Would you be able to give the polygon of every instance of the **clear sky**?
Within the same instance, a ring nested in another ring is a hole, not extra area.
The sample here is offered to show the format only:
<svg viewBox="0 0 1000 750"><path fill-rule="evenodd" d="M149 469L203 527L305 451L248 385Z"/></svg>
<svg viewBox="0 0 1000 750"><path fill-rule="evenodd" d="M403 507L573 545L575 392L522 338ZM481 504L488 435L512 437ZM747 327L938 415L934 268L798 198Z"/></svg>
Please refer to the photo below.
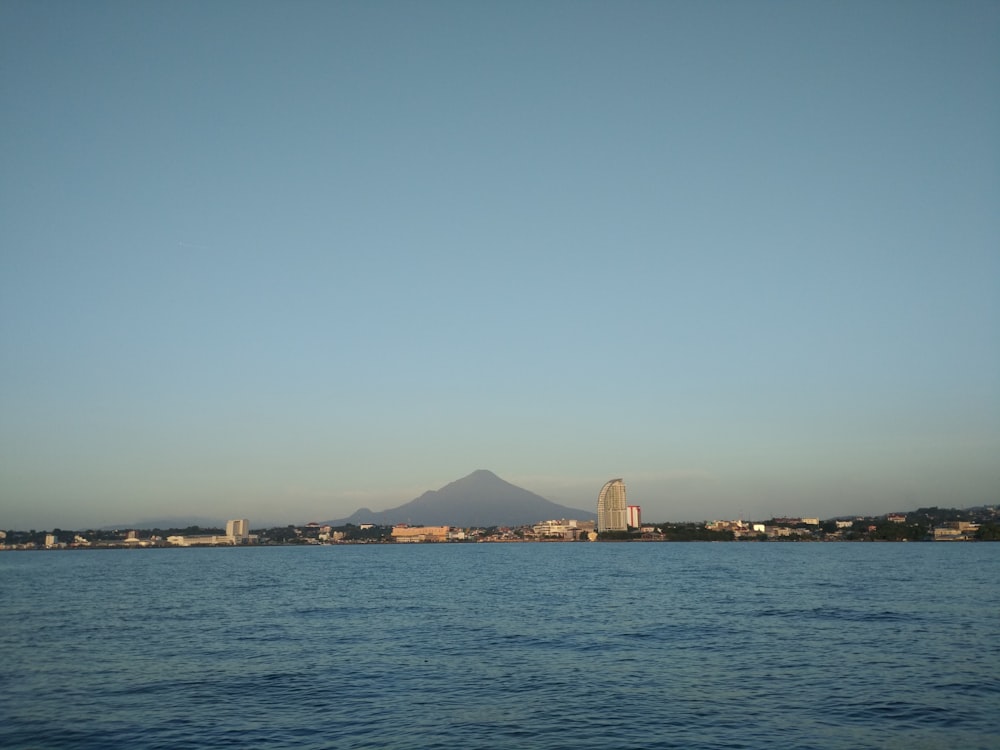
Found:
<svg viewBox="0 0 1000 750"><path fill-rule="evenodd" d="M293 524L392 507L481 468L563 504L592 509L604 481L621 476L649 520L849 514L1000 502L1000 3L968 1L720 2L229 2L0 2L0 528L71 528L183 514Z"/></svg>

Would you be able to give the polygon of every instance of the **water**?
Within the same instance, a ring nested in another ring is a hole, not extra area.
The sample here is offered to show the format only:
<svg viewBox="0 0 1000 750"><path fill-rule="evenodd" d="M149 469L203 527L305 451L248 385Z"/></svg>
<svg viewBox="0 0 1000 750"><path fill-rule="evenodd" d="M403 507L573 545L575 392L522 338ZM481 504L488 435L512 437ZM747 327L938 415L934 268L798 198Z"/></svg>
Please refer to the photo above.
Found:
<svg viewBox="0 0 1000 750"><path fill-rule="evenodd" d="M1000 748L1000 544L594 544L581 543L303 547L0 553L0 746L7 748L219 748Z"/></svg>

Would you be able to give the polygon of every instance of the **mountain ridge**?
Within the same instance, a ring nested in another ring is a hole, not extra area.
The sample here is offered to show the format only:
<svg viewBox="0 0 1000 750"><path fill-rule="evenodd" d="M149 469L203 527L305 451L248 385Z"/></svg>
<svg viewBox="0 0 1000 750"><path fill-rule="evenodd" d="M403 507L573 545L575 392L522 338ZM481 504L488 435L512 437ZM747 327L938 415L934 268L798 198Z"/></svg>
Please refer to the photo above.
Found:
<svg viewBox="0 0 1000 750"><path fill-rule="evenodd" d="M444 525L463 527L520 526L552 519L596 520L596 513L557 504L535 493L507 482L488 469L477 469L468 475L453 481L436 490L428 490L416 498L397 507L378 512L363 507L345 518L324 522L330 525L373 523L381 524Z"/></svg>

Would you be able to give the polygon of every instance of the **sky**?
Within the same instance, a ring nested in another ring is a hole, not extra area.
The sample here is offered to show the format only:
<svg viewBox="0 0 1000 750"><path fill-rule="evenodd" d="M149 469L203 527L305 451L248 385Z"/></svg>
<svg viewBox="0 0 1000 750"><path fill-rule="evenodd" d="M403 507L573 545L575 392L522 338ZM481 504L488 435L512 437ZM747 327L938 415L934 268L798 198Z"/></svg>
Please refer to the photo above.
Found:
<svg viewBox="0 0 1000 750"><path fill-rule="evenodd" d="M876 514L925 506L962 507L1000 501L1000 4L991 1L699 2L306 2L68 2L0 0L0 529L82 528L163 517L249 518L252 525L336 519L363 507L383 511L481 468L559 503L592 511L604 481L624 477L630 498L650 521Z"/></svg>

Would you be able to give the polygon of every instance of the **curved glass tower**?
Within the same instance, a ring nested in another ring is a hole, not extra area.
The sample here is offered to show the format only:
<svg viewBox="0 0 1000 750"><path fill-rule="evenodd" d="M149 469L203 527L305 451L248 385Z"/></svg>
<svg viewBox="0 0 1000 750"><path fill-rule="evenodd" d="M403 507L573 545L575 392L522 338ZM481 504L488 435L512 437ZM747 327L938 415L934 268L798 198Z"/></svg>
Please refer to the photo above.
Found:
<svg viewBox="0 0 1000 750"><path fill-rule="evenodd" d="M601 490L598 499L597 511L599 532L608 531L627 531L627 508L625 483L620 477L607 482Z"/></svg>

